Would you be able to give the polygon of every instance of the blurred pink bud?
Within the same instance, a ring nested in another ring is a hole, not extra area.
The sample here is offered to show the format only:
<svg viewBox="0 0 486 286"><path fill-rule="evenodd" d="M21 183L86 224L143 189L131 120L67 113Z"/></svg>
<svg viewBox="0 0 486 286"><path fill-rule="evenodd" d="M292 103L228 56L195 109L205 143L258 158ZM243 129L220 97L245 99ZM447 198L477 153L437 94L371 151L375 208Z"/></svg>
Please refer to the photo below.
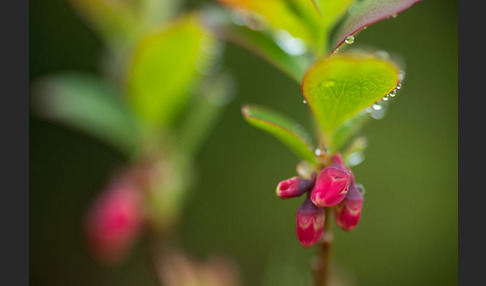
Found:
<svg viewBox="0 0 486 286"><path fill-rule="evenodd" d="M299 196L312 189L315 181L315 177L312 179L307 179L301 178L296 176L286 180L280 182L277 186L276 192L277 196L283 199L293 198Z"/></svg>
<svg viewBox="0 0 486 286"><path fill-rule="evenodd" d="M333 163L333 164L323 169L318 176L311 194L311 201L318 207L328 207L336 205L344 199L348 191L352 176L351 171L341 164Z"/></svg>
<svg viewBox="0 0 486 286"><path fill-rule="evenodd" d="M335 164L339 165L344 166L344 161L339 153L334 154L331 158L331 161Z"/></svg>
<svg viewBox="0 0 486 286"><path fill-rule="evenodd" d="M104 262L113 263L119 262L123 258L138 236L140 232L142 220L142 214L139 190L130 184L118 182L100 195L86 214L84 222L84 226L89 245L95 257Z"/></svg>
<svg viewBox="0 0 486 286"><path fill-rule="evenodd" d="M363 201L364 199L362 194L359 189L359 186L352 184L350 187L345 199L334 208L334 216L336 224L342 229L346 231L349 231L356 227L359 221L361 213Z"/></svg>
<svg viewBox="0 0 486 286"><path fill-rule="evenodd" d="M296 229L297 237L300 243L303 247L307 248L311 246L317 242L320 238L323 232L324 228L325 217L325 213L324 209L319 208L314 205L309 198L309 195L307 197L297 211L296 218Z"/></svg>

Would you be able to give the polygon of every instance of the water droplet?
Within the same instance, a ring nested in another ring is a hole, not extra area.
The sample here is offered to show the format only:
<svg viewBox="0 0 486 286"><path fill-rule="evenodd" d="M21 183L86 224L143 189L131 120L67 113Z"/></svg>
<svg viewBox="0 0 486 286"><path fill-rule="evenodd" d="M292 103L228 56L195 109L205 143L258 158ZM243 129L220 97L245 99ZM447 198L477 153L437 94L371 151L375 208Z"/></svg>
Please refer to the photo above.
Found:
<svg viewBox="0 0 486 286"><path fill-rule="evenodd" d="M356 152L349 154L346 159L346 160L348 167L353 167L359 164L364 161L364 156L362 152Z"/></svg>
<svg viewBox="0 0 486 286"><path fill-rule="evenodd" d="M375 103L374 105L373 103L372 109L375 110L381 110L383 108L381 104L377 103Z"/></svg>
<svg viewBox="0 0 486 286"><path fill-rule="evenodd" d="M392 18L397 18L398 16L398 14L394 14L393 13Z"/></svg>
<svg viewBox="0 0 486 286"><path fill-rule="evenodd" d="M366 113L370 113L374 110L370 107L367 107L365 110Z"/></svg>
<svg viewBox="0 0 486 286"><path fill-rule="evenodd" d="M333 53L337 53L339 50L339 48L336 48L333 52Z"/></svg>
<svg viewBox="0 0 486 286"><path fill-rule="evenodd" d="M304 98L303 103L306 104L307 104L307 102Z"/></svg>
<svg viewBox="0 0 486 286"><path fill-rule="evenodd" d="M396 89L392 91L387 95L390 97L395 97L396 95Z"/></svg>
<svg viewBox="0 0 486 286"><path fill-rule="evenodd" d="M390 56L388 52L383 50L380 50L376 52L376 55L378 58L386 60L390 58Z"/></svg>
<svg viewBox="0 0 486 286"><path fill-rule="evenodd" d="M315 155L318 156L322 155L322 150L320 148L316 148L315 151Z"/></svg>
<svg viewBox="0 0 486 286"><path fill-rule="evenodd" d="M383 108L379 110L373 110L370 115L373 119L378 120L379 120L384 118L386 114L386 110Z"/></svg>
<svg viewBox="0 0 486 286"><path fill-rule="evenodd" d="M347 38L346 36L345 43L348 44L353 44L355 39L354 40L354 36L348 36Z"/></svg>
<svg viewBox="0 0 486 286"><path fill-rule="evenodd" d="M400 90L402 86L402 84L403 83L399 82L396 88L396 90Z"/></svg>
<svg viewBox="0 0 486 286"><path fill-rule="evenodd" d="M367 26L363 27L363 30L366 30L367 28Z"/></svg>
<svg viewBox="0 0 486 286"><path fill-rule="evenodd" d="M386 96L382 98L382 100L387 101L389 100L389 95L386 95Z"/></svg>
<svg viewBox="0 0 486 286"><path fill-rule="evenodd" d="M405 76L405 71L401 70L399 73L398 77L400 82L402 82L404 80Z"/></svg>

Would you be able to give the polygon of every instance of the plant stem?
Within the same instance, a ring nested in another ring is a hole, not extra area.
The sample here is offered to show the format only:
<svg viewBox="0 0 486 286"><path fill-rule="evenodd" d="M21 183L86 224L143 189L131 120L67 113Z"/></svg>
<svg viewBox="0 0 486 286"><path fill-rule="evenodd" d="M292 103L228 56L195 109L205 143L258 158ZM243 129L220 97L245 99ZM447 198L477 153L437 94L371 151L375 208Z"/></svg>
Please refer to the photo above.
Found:
<svg viewBox="0 0 486 286"><path fill-rule="evenodd" d="M161 236L156 233L152 231L148 235L147 240L149 256L149 262L154 273L156 279L159 285L164 285L163 271L161 270L162 264L161 258L163 251L163 245L162 241Z"/></svg>
<svg viewBox="0 0 486 286"><path fill-rule="evenodd" d="M325 208L325 227L324 232L321 239L317 245L318 249L318 253L313 266L315 286L329 286L330 277L330 264L331 260L330 249L333 241L332 224L331 216L332 214L332 208Z"/></svg>

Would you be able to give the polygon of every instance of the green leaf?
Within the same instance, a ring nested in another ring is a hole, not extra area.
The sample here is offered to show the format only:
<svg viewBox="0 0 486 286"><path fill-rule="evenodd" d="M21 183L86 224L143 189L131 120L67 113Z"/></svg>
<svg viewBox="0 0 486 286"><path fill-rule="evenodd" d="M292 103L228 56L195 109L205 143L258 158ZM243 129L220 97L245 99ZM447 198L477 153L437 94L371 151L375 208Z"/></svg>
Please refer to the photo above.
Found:
<svg viewBox="0 0 486 286"><path fill-rule="evenodd" d="M132 114L113 88L104 82L93 76L77 73L67 73L50 76L40 80L33 85L33 110L43 117L63 123L96 137L116 148L128 155L132 155L138 147L139 133Z"/></svg>
<svg viewBox="0 0 486 286"><path fill-rule="evenodd" d="M338 1L334 0L312 0L318 8L320 14L322 15L323 23L327 30L331 29L335 25L339 19L345 15L350 7L355 3L355 0L342 0Z"/></svg>
<svg viewBox="0 0 486 286"><path fill-rule="evenodd" d="M129 67L127 80L128 98L131 105L146 130L150 132L157 129L167 127L173 124L179 113L189 99L190 94L189 90L195 85L202 74L207 71L217 55L214 48L218 43L215 38L202 28L196 14L191 14L180 18L169 25L161 27L145 35L140 41L135 50L134 55Z"/></svg>
<svg viewBox="0 0 486 286"><path fill-rule="evenodd" d="M214 33L228 41L232 42L247 49L266 60L288 75L300 84L306 69L311 63L309 58L303 55L292 55L288 53L276 43L273 37L262 31L258 31L252 30L245 26L240 26L233 23L229 14L219 9L209 9L203 14L205 15L204 22Z"/></svg>
<svg viewBox="0 0 486 286"><path fill-rule="evenodd" d="M76 10L88 23L96 31L114 48L120 45L125 45L132 40L133 40L140 28L139 24L139 20L135 12L136 8L132 1L88 0L68 0Z"/></svg>
<svg viewBox="0 0 486 286"><path fill-rule="evenodd" d="M242 109L242 113L246 121L252 125L269 133L274 136L286 145L297 155L302 159L314 163L316 159L315 158L312 147L310 143L310 136L305 132L301 126L290 119L280 114L262 107L251 105L245 105Z"/></svg>
<svg viewBox="0 0 486 286"><path fill-rule="evenodd" d="M234 97L234 83L231 77L227 74L222 73L204 80L198 89L199 94L191 104L186 112L181 124L177 129L181 145L186 153L189 154L196 152L199 146L201 146L204 140L207 136L221 114L224 108Z"/></svg>
<svg viewBox="0 0 486 286"><path fill-rule="evenodd" d="M220 2L230 8L235 9L244 10L255 13L263 18L266 23L275 31L281 29L286 31L293 36L301 39L308 43L313 43L315 37L303 21L296 14L289 2L285 0L267 0L263 1L259 0L217 0Z"/></svg>
<svg viewBox="0 0 486 286"><path fill-rule="evenodd" d="M304 96L320 127L324 142L333 151L337 151L334 141L336 131L344 122L353 118L366 108L374 104L395 89L399 82L399 69L392 63L369 54L345 54L336 54L328 58L324 58L316 62L309 70L304 78L302 87Z"/></svg>
<svg viewBox="0 0 486 286"><path fill-rule="evenodd" d="M366 121L370 119L370 115L367 113L361 113L356 116L350 119L345 121L341 126L337 128L334 135L334 139L331 145L333 146L334 150L339 151L349 140L351 138L357 133L361 130L362 126L366 123Z"/></svg>
<svg viewBox="0 0 486 286"><path fill-rule="evenodd" d="M367 141L365 137L357 137L350 143L342 153L343 154L343 158L347 166L351 168L361 163L364 159L364 152L367 146Z"/></svg>
<svg viewBox="0 0 486 286"><path fill-rule="evenodd" d="M345 21L340 27L334 40L332 46L332 50L334 50L340 46L344 42L347 37L356 33L367 26L391 17L407 9L420 0L364 0L358 2L351 8L349 17Z"/></svg>

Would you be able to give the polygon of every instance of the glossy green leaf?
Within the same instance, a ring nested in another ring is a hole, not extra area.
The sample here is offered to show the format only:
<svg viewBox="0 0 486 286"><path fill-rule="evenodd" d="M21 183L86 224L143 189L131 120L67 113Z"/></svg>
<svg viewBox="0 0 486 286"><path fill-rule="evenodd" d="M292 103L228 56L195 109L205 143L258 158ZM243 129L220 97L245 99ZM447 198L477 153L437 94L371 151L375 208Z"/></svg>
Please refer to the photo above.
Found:
<svg viewBox="0 0 486 286"><path fill-rule="evenodd" d="M75 73L66 73L45 78L40 80L33 85L33 108L39 115L73 127L98 138L128 155L133 154L138 147L139 141L138 130L133 117L128 108L113 88L93 76Z"/></svg>
<svg viewBox="0 0 486 286"><path fill-rule="evenodd" d="M350 14L343 24L341 25L333 42L332 46L332 50L334 50L342 44L348 36L352 35L364 28L370 25L393 16L407 9L420 0L364 0L356 3L350 10Z"/></svg>
<svg viewBox="0 0 486 286"><path fill-rule="evenodd" d="M312 43L315 35L312 34L309 29L298 15L297 16L290 5L289 7L289 2L285 0L267 0L263 1L259 0L217 0L229 8L249 11L257 14L263 18L266 23L275 30L283 29L295 37L302 39L308 43Z"/></svg>
<svg viewBox="0 0 486 286"><path fill-rule="evenodd" d="M274 38L262 31L256 31L244 26L240 26L232 23L230 15L224 11L217 9L212 9L205 12L204 22L215 34L228 41L232 42L249 50L266 60L288 75L300 84L306 69L311 63L309 58L304 55L294 55L290 54L277 44Z"/></svg>
<svg viewBox="0 0 486 286"><path fill-rule="evenodd" d="M262 107L251 105L245 105L242 109L242 113L246 121L252 125L273 135L287 146L297 155L302 159L312 162L315 162L315 158L310 141L310 136L305 132L301 126L290 119L280 114Z"/></svg>
<svg viewBox="0 0 486 286"><path fill-rule="evenodd" d="M305 75L302 86L303 94L319 125L322 133L324 142L334 152L336 148L333 144L336 131L345 121L350 120L356 116L367 107L371 106L395 89L399 82L399 69L392 63L369 54L349 54L336 54L328 58L324 58L316 62Z"/></svg>
<svg viewBox="0 0 486 286"><path fill-rule="evenodd" d="M189 91L197 81L201 74L207 71L215 56L214 48L217 43L213 36L202 28L196 15L191 14L178 19L174 22L149 33L141 39L135 50L134 55L128 70L127 85L129 102L146 129L151 130L170 126L174 121L183 107L189 99Z"/></svg>

